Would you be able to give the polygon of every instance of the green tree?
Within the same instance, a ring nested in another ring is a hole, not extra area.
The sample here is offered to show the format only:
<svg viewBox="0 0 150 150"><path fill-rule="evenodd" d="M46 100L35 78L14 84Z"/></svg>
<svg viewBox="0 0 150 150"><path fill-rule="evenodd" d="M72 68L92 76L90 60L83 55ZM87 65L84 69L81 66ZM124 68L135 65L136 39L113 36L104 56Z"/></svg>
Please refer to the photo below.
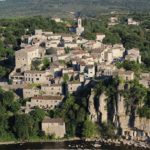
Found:
<svg viewBox="0 0 150 150"><path fill-rule="evenodd" d="M43 64L42 70L43 69L44 70L49 67L50 63L50 62L48 58L44 58L42 62Z"/></svg>
<svg viewBox="0 0 150 150"><path fill-rule="evenodd" d="M33 124L34 122L32 118L27 114L23 114L21 115L17 115L15 116L14 127L14 132L16 137L21 140L25 140L29 139L30 135L32 134L33 128Z"/></svg>
<svg viewBox="0 0 150 150"><path fill-rule="evenodd" d="M95 137L99 134L98 127L97 125L88 119L86 120L85 121L83 125L83 132L82 133L83 137L89 138L94 137Z"/></svg>
<svg viewBox="0 0 150 150"><path fill-rule="evenodd" d="M103 43L108 44L112 44L112 45L116 44L121 43L121 41L120 37L117 33L111 34L113 33L108 33L105 38L104 37Z"/></svg>
<svg viewBox="0 0 150 150"><path fill-rule="evenodd" d="M33 60L31 66L32 70L39 70L40 69L39 66L41 65L41 61L39 60ZM46 65L47 67L47 64Z"/></svg>
<svg viewBox="0 0 150 150"><path fill-rule="evenodd" d="M100 130L101 134L103 137L112 138L115 136L115 129L114 125L110 122L106 123L105 122L101 124L101 129Z"/></svg>
<svg viewBox="0 0 150 150"><path fill-rule="evenodd" d="M69 78L68 74L64 74L63 79L64 83L66 83L69 79Z"/></svg>
<svg viewBox="0 0 150 150"><path fill-rule="evenodd" d="M34 110L30 112L31 117L37 122L40 122L44 119L45 115L45 111L39 108L35 108Z"/></svg>

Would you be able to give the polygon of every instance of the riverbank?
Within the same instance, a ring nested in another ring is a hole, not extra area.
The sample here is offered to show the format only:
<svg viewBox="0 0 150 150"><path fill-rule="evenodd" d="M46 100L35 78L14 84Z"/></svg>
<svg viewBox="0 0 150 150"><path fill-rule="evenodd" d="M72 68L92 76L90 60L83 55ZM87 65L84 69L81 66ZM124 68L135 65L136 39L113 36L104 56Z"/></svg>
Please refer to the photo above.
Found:
<svg viewBox="0 0 150 150"><path fill-rule="evenodd" d="M91 142L95 143L93 145L96 149L96 147L102 145L100 144L119 146L131 146L137 148L146 149L150 149L150 143L139 141L130 140L122 139L111 139L95 138L82 139L75 137L73 138L71 138L67 139L69 138L59 139L51 139L53 140L47 139L33 140L25 141L21 142L23 141L14 141L4 142L0 142L0 145L6 145L17 144L21 145L29 143L50 143L48 142L56 143L63 142L80 141Z"/></svg>
<svg viewBox="0 0 150 150"><path fill-rule="evenodd" d="M149 142L137 141L133 140L119 139L104 139L100 138L98 139L86 139L86 141L93 141L106 144L111 145L119 146L122 145L127 146L131 146L144 149L150 149L150 142L148 143Z"/></svg>
<svg viewBox="0 0 150 150"><path fill-rule="evenodd" d="M65 142L70 141L83 140L81 138L75 137L74 138L70 138L56 139L33 139L25 141L8 141L4 142L6 141L0 142L0 145L6 145L13 144L17 144L32 143L38 143L42 142L40 143L49 142Z"/></svg>

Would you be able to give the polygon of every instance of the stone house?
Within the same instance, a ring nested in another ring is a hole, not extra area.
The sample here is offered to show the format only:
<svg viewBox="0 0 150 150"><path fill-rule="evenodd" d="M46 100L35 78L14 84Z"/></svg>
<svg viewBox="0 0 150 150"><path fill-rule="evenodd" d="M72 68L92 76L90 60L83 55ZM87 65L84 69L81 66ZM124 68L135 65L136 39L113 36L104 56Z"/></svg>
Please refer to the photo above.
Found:
<svg viewBox="0 0 150 150"><path fill-rule="evenodd" d="M98 41L90 40L84 44L83 45L84 48L91 49L96 49L101 47L102 45L102 43Z"/></svg>
<svg viewBox="0 0 150 150"><path fill-rule="evenodd" d="M140 23L137 21L133 20L133 18L128 18L128 25L137 25L137 27Z"/></svg>
<svg viewBox="0 0 150 150"><path fill-rule="evenodd" d="M71 68L65 68L62 70L63 76L64 74L73 73L74 72L73 67L69 67Z"/></svg>
<svg viewBox="0 0 150 150"><path fill-rule="evenodd" d="M96 75L97 77L104 76L113 76L113 72L117 69L116 68L114 65L105 63L102 63L97 65L97 70Z"/></svg>
<svg viewBox="0 0 150 150"><path fill-rule="evenodd" d="M54 95L52 96L57 95L62 95L62 84L52 84L48 85L43 85L41 86L41 90L44 95Z"/></svg>
<svg viewBox="0 0 150 150"><path fill-rule="evenodd" d="M62 138L64 137L66 133L65 124L64 120L61 118L53 118L45 117L41 124L42 130L43 131L44 131L46 135L55 135L56 138Z"/></svg>
<svg viewBox="0 0 150 150"><path fill-rule="evenodd" d="M140 76L140 78L139 83L143 85L145 88L149 88L150 86L150 73L142 73Z"/></svg>
<svg viewBox="0 0 150 150"><path fill-rule="evenodd" d="M86 53L85 51L78 49L74 49L76 50L72 50L70 54L71 59L81 58L79 59L83 58L82 57L86 55L87 56L89 56L89 53Z"/></svg>
<svg viewBox="0 0 150 150"><path fill-rule="evenodd" d="M117 44L113 45L113 47L111 49L113 56L114 59L117 58L123 57L125 52L125 49L122 44Z"/></svg>
<svg viewBox="0 0 150 150"><path fill-rule="evenodd" d="M119 69L113 72L113 76L117 76L126 81L129 81L134 80L134 72L132 71L127 71L123 69Z"/></svg>
<svg viewBox="0 0 150 150"><path fill-rule="evenodd" d="M88 78L93 78L95 75L95 66L93 65L87 65L86 68L85 77Z"/></svg>
<svg viewBox="0 0 150 150"><path fill-rule="evenodd" d="M35 87L29 87L27 86L23 88L23 97L24 99L33 97L39 95L41 91L39 88Z"/></svg>
<svg viewBox="0 0 150 150"><path fill-rule="evenodd" d="M18 68L26 67L27 69L30 68L32 61L34 58L40 58L44 56L45 50L42 48L38 46L26 46L26 47L22 49L15 52L15 66L16 70Z"/></svg>
<svg viewBox="0 0 150 150"><path fill-rule="evenodd" d="M82 85L81 84L79 80L73 80L75 81L70 81L68 84L68 92L72 94L72 93L76 93L80 90Z"/></svg>
<svg viewBox="0 0 150 150"><path fill-rule="evenodd" d="M9 75L9 79L12 80L12 84L23 84L24 82L24 75L21 73L17 73L14 71L10 73L12 74Z"/></svg>
<svg viewBox="0 0 150 150"><path fill-rule="evenodd" d="M113 26L118 24L118 17L110 17L109 20L108 26L109 24L109 26Z"/></svg>
<svg viewBox="0 0 150 150"><path fill-rule="evenodd" d="M125 60L134 61L140 63L141 63L141 57L139 49L134 48L132 49L131 49L127 51L127 55L125 56Z"/></svg>
<svg viewBox="0 0 150 150"><path fill-rule="evenodd" d="M102 42L105 37L105 34L99 33L97 33L96 36L96 41Z"/></svg>
<svg viewBox="0 0 150 150"><path fill-rule="evenodd" d="M56 52L57 55L64 55L65 53L65 51L63 47L57 47Z"/></svg>
<svg viewBox="0 0 150 150"><path fill-rule="evenodd" d="M112 63L114 58L113 55L112 51L108 50L110 51L107 51L104 55L104 59L107 64L111 64Z"/></svg>
<svg viewBox="0 0 150 150"><path fill-rule="evenodd" d="M78 44L74 42L65 42L64 45L65 48L77 48L78 46Z"/></svg>
<svg viewBox="0 0 150 150"><path fill-rule="evenodd" d="M46 71L35 71L29 70L31 71L25 71L24 75L24 79L25 83L30 83L30 84L34 83L39 84L47 84L49 82L49 78L50 72Z"/></svg>
<svg viewBox="0 0 150 150"><path fill-rule="evenodd" d="M36 29L35 31L35 35L42 35L43 32L42 29Z"/></svg>
<svg viewBox="0 0 150 150"><path fill-rule="evenodd" d="M84 60L85 64L90 65L94 65L94 60L92 56L83 56L82 59L83 62Z"/></svg>
<svg viewBox="0 0 150 150"><path fill-rule="evenodd" d="M57 17L53 17L52 20L53 20L57 23L62 23L63 21L61 18Z"/></svg>
<svg viewBox="0 0 150 150"><path fill-rule="evenodd" d="M61 38L61 35L59 34L52 34L48 36L47 39L50 40L59 40L60 42Z"/></svg>
<svg viewBox="0 0 150 150"><path fill-rule="evenodd" d="M57 48L60 43L60 40L49 40L51 41L47 41L46 44L46 49L51 48Z"/></svg>
<svg viewBox="0 0 150 150"><path fill-rule="evenodd" d="M35 96L31 98L31 101L26 103L26 108L31 108L38 107L42 109L53 109L61 104L62 101L64 97L62 96L52 96L48 95L50 96Z"/></svg>
<svg viewBox="0 0 150 150"><path fill-rule="evenodd" d="M86 66L85 62L81 61L80 63L79 61L79 67L80 73L84 73L85 72L85 68Z"/></svg>
<svg viewBox="0 0 150 150"><path fill-rule="evenodd" d="M73 36L68 34L62 34L62 40L65 42L63 43L73 42Z"/></svg>

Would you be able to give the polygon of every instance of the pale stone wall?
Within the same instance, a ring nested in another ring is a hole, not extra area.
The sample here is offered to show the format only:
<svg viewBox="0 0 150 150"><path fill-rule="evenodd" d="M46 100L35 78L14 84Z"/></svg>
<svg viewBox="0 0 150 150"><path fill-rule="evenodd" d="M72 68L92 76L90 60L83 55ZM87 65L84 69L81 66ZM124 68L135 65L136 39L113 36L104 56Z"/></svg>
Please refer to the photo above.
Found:
<svg viewBox="0 0 150 150"><path fill-rule="evenodd" d="M39 99L41 98L37 98L35 97L31 98L31 101L26 103L26 107L29 108L35 107L36 106L43 109L53 109L61 103L63 98L61 95L59 99L55 99L55 96L53 99L53 97L49 99L43 98Z"/></svg>
<svg viewBox="0 0 150 150"><path fill-rule="evenodd" d="M88 68L88 77L91 78L95 76L95 66L93 65L91 66L86 67Z"/></svg>
<svg viewBox="0 0 150 150"><path fill-rule="evenodd" d="M71 36L62 36L62 38L64 41L65 42L73 42L73 37Z"/></svg>
<svg viewBox="0 0 150 150"><path fill-rule="evenodd" d="M25 48L15 52L15 66L16 64L15 68L20 68L24 66L30 66L33 59L33 58L40 57L40 55L39 51L40 51L38 47L36 46L29 46L25 47Z"/></svg>
<svg viewBox="0 0 150 150"><path fill-rule="evenodd" d="M55 34L51 34L53 35L49 35L48 38L50 40L60 40L61 39L61 35L57 34L59 35Z"/></svg>
<svg viewBox="0 0 150 150"><path fill-rule="evenodd" d="M60 40L50 40L52 41L47 41L46 44L46 48L57 48L59 43L60 43Z"/></svg>
<svg viewBox="0 0 150 150"><path fill-rule="evenodd" d="M54 134L56 137L60 137L60 138L64 137L64 136L66 132L65 127L65 123L61 124L63 123L42 123L42 131L44 131L46 135L50 135Z"/></svg>
<svg viewBox="0 0 150 150"><path fill-rule="evenodd" d="M45 71L26 71L24 74L25 79L25 83L32 83L43 84L47 84L48 82L48 80L47 75Z"/></svg>
<svg viewBox="0 0 150 150"><path fill-rule="evenodd" d="M139 83L143 85L145 88L149 88L150 86L150 79L143 79L139 80Z"/></svg>
<svg viewBox="0 0 150 150"><path fill-rule="evenodd" d="M15 66L16 68L20 68L25 65L28 65L26 64L27 62L27 53L24 51L18 50L20 51L16 51L15 54Z"/></svg>
<svg viewBox="0 0 150 150"><path fill-rule="evenodd" d="M147 133L149 133L150 136L150 119L143 118L137 117L135 119L134 127Z"/></svg>
<svg viewBox="0 0 150 150"><path fill-rule="evenodd" d="M68 91L69 93L78 92L76 91L80 90L81 86L81 83L79 82L77 83L68 83Z"/></svg>
<svg viewBox="0 0 150 150"><path fill-rule="evenodd" d="M77 48L78 46L78 44L76 43L70 42L66 42L65 44L64 42L64 47L67 48L67 47L70 48Z"/></svg>
<svg viewBox="0 0 150 150"><path fill-rule="evenodd" d="M106 60L108 64L112 63L113 59L113 53L109 51L105 53L105 60Z"/></svg>
<svg viewBox="0 0 150 150"><path fill-rule="evenodd" d="M102 42L105 37L105 34L97 34L96 36L96 40Z"/></svg>
<svg viewBox="0 0 150 150"><path fill-rule="evenodd" d="M100 103L99 107L99 111L101 114L101 122L107 122L107 103L106 99L107 97L105 93L102 93L99 98L99 105Z"/></svg>
<svg viewBox="0 0 150 150"><path fill-rule="evenodd" d="M23 88L23 98L30 98L40 94L40 89L34 88Z"/></svg>
<svg viewBox="0 0 150 150"><path fill-rule="evenodd" d="M118 106L117 111L118 109L118 115L126 115L125 102L123 101L125 101L123 96L120 94L118 94Z"/></svg>
<svg viewBox="0 0 150 150"><path fill-rule="evenodd" d="M92 91L90 96L89 99L88 109L90 114L90 118L92 122L97 122L98 118L97 117L97 113L95 109L94 102L94 96L95 96L93 91Z"/></svg>
<svg viewBox="0 0 150 150"><path fill-rule="evenodd" d="M44 94L45 95L58 95L62 94L62 85L60 84L56 84L58 85L54 84L53 86L53 84L49 86L43 86L42 85L41 90Z"/></svg>
<svg viewBox="0 0 150 150"><path fill-rule="evenodd" d="M115 46L112 48L113 59L114 58L116 58L123 57L124 51L125 53L125 49L124 48L120 46L121 47L117 46L119 47Z"/></svg>

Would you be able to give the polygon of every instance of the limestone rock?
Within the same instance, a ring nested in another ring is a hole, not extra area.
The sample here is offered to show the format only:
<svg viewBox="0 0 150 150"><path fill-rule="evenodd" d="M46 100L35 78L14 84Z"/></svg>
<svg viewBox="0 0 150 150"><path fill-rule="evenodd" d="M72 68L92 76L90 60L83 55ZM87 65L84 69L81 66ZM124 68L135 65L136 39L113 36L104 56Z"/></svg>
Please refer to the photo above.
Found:
<svg viewBox="0 0 150 150"><path fill-rule="evenodd" d="M107 122L107 104L106 99L107 97L105 93L102 93L99 98L99 111L101 115L101 122Z"/></svg>
<svg viewBox="0 0 150 150"><path fill-rule="evenodd" d="M90 114L90 118L92 121L93 122L97 122L97 113L95 109L94 102L94 96L95 96L93 91L92 90L90 97L89 98L89 102L88 109Z"/></svg>
<svg viewBox="0 0 150 150"><path fill-rule="evenodd" d="M118 115L126 115L126 110L125 108L124 97L120 95L122 94L118 94L118 109L117 107L118 111Z"/></svg>

